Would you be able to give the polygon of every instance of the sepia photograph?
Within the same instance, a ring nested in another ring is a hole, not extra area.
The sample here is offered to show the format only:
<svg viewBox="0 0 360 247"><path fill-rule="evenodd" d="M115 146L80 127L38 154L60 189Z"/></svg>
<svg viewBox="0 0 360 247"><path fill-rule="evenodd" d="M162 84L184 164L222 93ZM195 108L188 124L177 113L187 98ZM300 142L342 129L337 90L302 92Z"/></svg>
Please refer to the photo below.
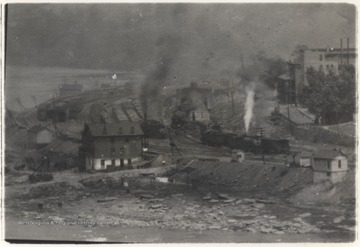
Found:
<svg viewBox="0 0 360 247"><path fill-rule="evenodd" d="M357 6L352 2L245 3L240 2L183 2L41 3L9 2L2 5L3 58L2 113L3 218L4 240L9 243L141 243L341 243L354 244L357 240L356 196L357 134Z"/></svg>

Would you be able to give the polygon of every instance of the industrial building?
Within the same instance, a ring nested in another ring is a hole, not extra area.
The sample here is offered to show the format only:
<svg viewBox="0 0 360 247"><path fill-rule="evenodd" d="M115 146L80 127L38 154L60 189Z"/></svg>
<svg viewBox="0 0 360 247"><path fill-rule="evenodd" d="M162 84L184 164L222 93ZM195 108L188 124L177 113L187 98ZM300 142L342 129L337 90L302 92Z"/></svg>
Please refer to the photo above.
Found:
<svg viewBox="0 0 360 247"><path fill-rule="evenodd" d="M206 86L198 86L196 82L192 82L190 87L181 88L176 90L176 104L178 109L186 114L189 121L196 121L206 123L210 122L210 110L214 107L213 92L213 88Z"/></svg>
<svg viewBox="0 0 360 247"><path fill-rule="evenodd" d="M44 103L39 105L37 108L37 116L38 120L42 121L46 121L50 119L56 122L65 122L71 119L76 119L81 111L82 107L74 101L66 100L60 100L62 101L50 102Z"/></svg>
<svg viewBox="0 0 360 247"><path fill-rule="evenodd" d="M139 123L127 121L121 121L118 123L99 123L85 124L83 133L82 134L82 145L79 150L82 163L80 170L93 171L104 171L116 168L131 168L133 163L141 161L143 158L144 135Z"/></svg>
<svg viewBox="0 0 360 247"><path fill-rule="evenodd" d="M311 68L322 71L326 74L330 73L339 74L343 66L351 65L356 66L357 52L356 48L350 48L350 42L348 37L346 48L344 48L342 38L340 41L340 48L334 48L330 47L324 48L305 48L301 50L297 58L292 62L288 62L288 72L279 77L279 82L277 86L278 90L278 95L280 102L287 104L299 104L299 96L304 87L308 85L306 74L308 69Z"/></svg>

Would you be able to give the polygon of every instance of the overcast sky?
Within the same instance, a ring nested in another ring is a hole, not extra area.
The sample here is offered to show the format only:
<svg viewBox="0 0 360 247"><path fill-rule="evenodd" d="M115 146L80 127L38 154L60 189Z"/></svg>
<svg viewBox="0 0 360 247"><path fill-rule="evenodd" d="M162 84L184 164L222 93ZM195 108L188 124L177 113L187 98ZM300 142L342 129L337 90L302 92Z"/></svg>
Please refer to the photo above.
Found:
<svg viewBox="0 0 360 247"><path fill-rule="evenodd" d="M104 68L124 70L136 70L145 71L152 70L159 64L170 59L172 73L178 75L186 73L190 77L210 77L233 73L238 69L242 56L246 60L250 56L262 51L271 56L279 56L286 60L290 59L292 51L296 45L306 45L311 48L322 47L340 47L340 38L350 38L350 46L355 47L355 7L347 4L258 4L127 4L35 5L20 5L10 4L8 9L7 44L8 60L11 64L42 65L70 67Z"/></svg>

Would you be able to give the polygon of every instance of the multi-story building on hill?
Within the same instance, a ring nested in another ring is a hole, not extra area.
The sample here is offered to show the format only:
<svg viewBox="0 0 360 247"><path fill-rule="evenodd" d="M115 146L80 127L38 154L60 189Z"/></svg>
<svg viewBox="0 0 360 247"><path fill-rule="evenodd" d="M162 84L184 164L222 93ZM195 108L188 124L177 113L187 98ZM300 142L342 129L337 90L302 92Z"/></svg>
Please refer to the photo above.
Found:
<svg viewBox="0 0 360 247"><path fill-rule="evenodd" d="M299 96L305 86L308 85L306 74L308 69L312 68L316 70L320 70L327 74L331 72L338 74L342 67L348 65L356 66L357 54L357 48L349 48L349 39L347 39L347 47L343 49L343 41L340 42L340 48L305 48L299 51L298 57L292 62L288 62L288 73L279 77L280 81L278 88L278 94L279 98L283 103L294 104L299 104Z"/></svg>

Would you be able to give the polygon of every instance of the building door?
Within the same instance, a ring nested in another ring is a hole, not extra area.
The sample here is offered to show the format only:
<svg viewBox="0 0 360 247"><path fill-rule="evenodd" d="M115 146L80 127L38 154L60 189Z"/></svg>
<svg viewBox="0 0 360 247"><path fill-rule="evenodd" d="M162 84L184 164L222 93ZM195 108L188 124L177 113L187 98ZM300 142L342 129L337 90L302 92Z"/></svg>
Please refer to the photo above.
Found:
<svg viewBox="0 0 360 247"><path fill-rule="evenodd" d="M131 159L128 159L128 165L131 165Z"/></svg>
<svg viewBox="0 0 360 247"><path fill-rule="evenodd" d="M123 167L124 167L124 159L120 159L120 166Z"/></svg>
<svg viewBox="0 0 360 247"><path fill-rule="evenodd" d="M115 166L115 159L112 159L111 162L112 166Z"/></svg>

